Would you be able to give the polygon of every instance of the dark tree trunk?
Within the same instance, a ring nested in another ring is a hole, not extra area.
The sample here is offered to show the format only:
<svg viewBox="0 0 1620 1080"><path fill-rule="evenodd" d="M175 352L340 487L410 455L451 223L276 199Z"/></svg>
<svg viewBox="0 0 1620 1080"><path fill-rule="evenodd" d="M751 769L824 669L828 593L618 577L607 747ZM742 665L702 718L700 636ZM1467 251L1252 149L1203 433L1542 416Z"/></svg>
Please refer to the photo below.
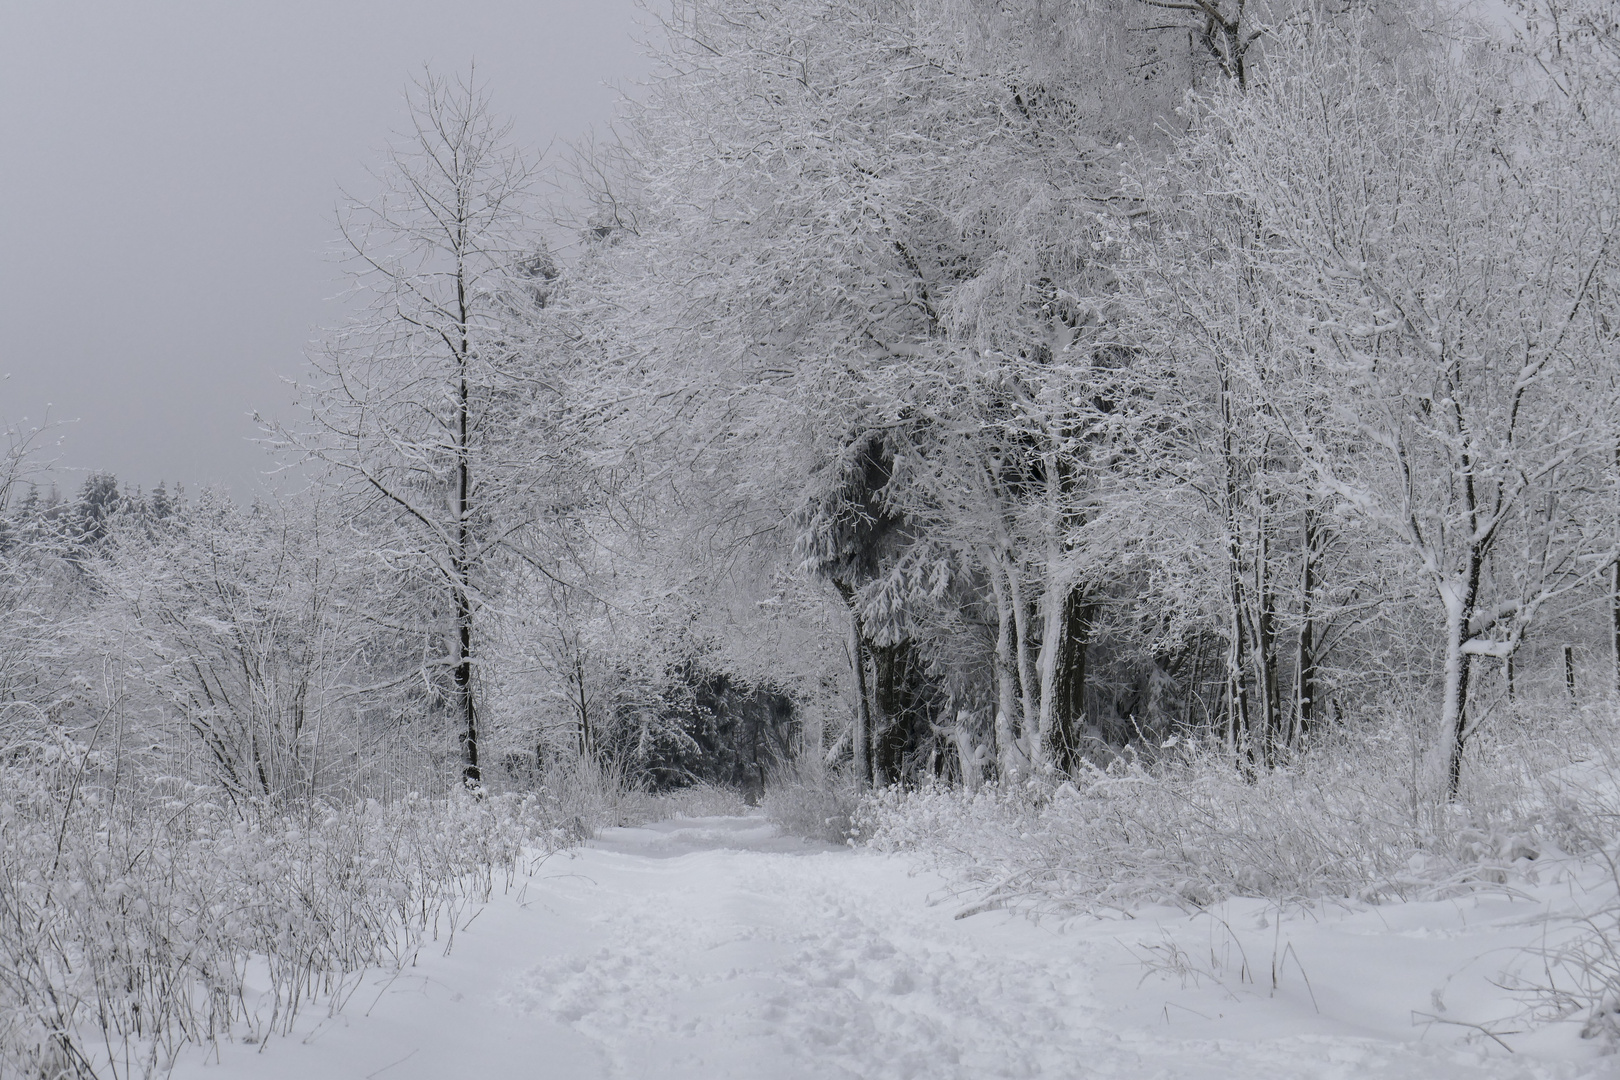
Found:
<svg viewBox="0 0 1620 1080"><path fill-rule="evenodd" d="M1265 768L1276 766L1278 744L1282 741L1283 717L1278 634L1276 628L1276 598L1272 576L1272 509L1277 496L1262 484L1255 497L1257 510L1254 567L1254 655L1260 705L1258 753ZM1263 461L1270 459L1270 439L1260 453Z"/></svg>
<svg viewBox="0 0 1620 1080"><path fill-rule="evenodd" d="M1234 611L1225 690L1227 713L1227 737L1230 745L1239 756L1247 753L1252 761L1252 742L1249 738L1249 725L1250 715L1247 684L1244 675L1248 660L1247 637L1242 617L1242 587L1235 579L1231 584L1231 601Z"/></svg>
<svg viewBox="0 0 1620 1080"><path fill-rule="evenodd" d="M460 738L463 761L463 782L472 788L481 782L475 703L472 687L472 625L470 603L463 591L459 591L456 598L458 629L458 662L454 674L457 701L463 726Z"/></svg>
<svg viewBox="0 0 1620 1080"><path fill-rule="evenodd" d="M1080 729L1086 718L1087 671L1093 609L1080 589L1070 591L1066 599L1063 619L1064 635L1059 655L1058 690L1053 734L1055 763L1060 770L1070 773L1078 763L1080 746Z"/></svg>
<svg viewBox="0 0 1620 1080"><path fill-rule="evenodd" d="M1264 547L1257 571L1261 575L1259 607L1256 616L1255 650L1262 702L1259 738L1259 751L1265 767L1272 768L1276 763L1276 754L1282 718L1278 648L1275 627L1275 598L1265 577Z"/></svg>
<svg viewBox="0 0 1620 1080"><path fill-rule="evenodd" d="M1453 700L1454 716L1447 766L1447 785L1448 801L1455 801L1460 792L1461 762L1467 736L1467 706L1473 654L1462 650L1456 660L1458 671ZM1469 571L1460 611L1461 632L1465 637L1475 611L1483 562L1482 552L1477 547L1471 552ZM1469 505L1473 506L1472 477L1465 483Z"/></svg>
<svg viewBox="0 0 1620 1080"><path fill-rule="evenodd" d="M1313 618L1315 613L1314 598L1317 585L1316 549L1318 541L1316 515L1311 498L1307 494L1303 522L1302 553L1301 611L1297 659L1297 692L1295 741L1300 741L1308 737L1314 727L1316 715L1317 675Z"/></svg>
<svg viewBox="0 0 1620 1080"><path fill-rule="evenodd" d="M834 582L849 611L850 623L848 644L854 687L854 710L852 740L852 755L856 784L862 788L871 787L871 737L870 696L866 674L866 646L860 617L855 605L854 590L846 585Z"/></svg>
<svg viewBox="0 0 1620 1080"><path fill-rule="evenodd" d="M593 737L589 721L589 698L587 693L583 657L577 635L573 645L575 708L578 716L579 727L578 738L578 751L581 759L594 754Z"/></svg>
<svg viewBox="0 0 1620 1080"><path fill-rule="evenodd" d="M1226 680L1226 737L1234 757L1248 772L1256 763L1256 749L1251 724L1247 676L1249 662L1248 611L1244 585L1244 565L1238 515L1240 460L1228 375L1223 365L1219 371L1224 497L1223 511L1226 530L1227 588L1231 634L1228 649Z"/></svg>
<svg viewBox="0 0 1620 1080"><path fill-rule="evenodd" d="M1448 801L1455 802L1460 793L1461 761L1467 733L1467 702L1472 654L1464 653L1460 660L1460 670L1455 695L1456 706L1454 727L1452 733L1453 743L1448 761L1447 782Z"/></svg>
<svg viewBox="0 0 1620 1080"><path fill-rule="evenodd" d="M901 700L903 675L902 668L901 645L872 646L868 647L872 658L873 682L870 743L873 749L872 779L875 784L888 784L898 780L899 762L894 744L898 719L904 706Z"/></svg>
<svg viewBox="0 0 1620 1080"><path fill-rule="evenodd" d="M468 373L471 357L471 344L468 332L470 313L466 279L458 254L458 270L456 280L459 327L456 450L456 502L457 510L456 549L452 560L454 601L457 621L458 661L454 676L457 698L462 715L463 784L476 789L481 783L475 701L472 682L473 608L470 577L471 537L470 527L471 503L470 389Z"/></svg>
<svg viewBox="0 0 1620 1080"><path fill-rule="evenodd" d="M1454 712L1447 766L1447 786L1448 802L1454 802L1459 797L1462 758L1468 733L1467 722L1467 705L1473 654L1462 649L1456 658L1457 674L1453 700ZM1470 546L1467 576L1456 617L1461 626L1448 630L1448 649L1458 647L1466 640L1474 617L1487 548L1484 542L1475 539ZM1462 456L1464 481L1463 490L1470 536L1478 537L1479 503L1475 482L1472 456L1466 450ZM1460 408L1454 401L1453 408L1458 430L1466 432Z"/></svg>
<svg viewBox="0 0 1620 1080"><path fill-rule="evenodd" d="M454 674L457 701L463 726L460 740L463 759L463 783L472 788L481 783L475 701L472 683L473 608L470 590L468 556L471 540L469 524L470 505L469 396L468 380L464 377L460 380L457 477L457 549L453 564L453 590L456 615L458 659Z"/></svg>

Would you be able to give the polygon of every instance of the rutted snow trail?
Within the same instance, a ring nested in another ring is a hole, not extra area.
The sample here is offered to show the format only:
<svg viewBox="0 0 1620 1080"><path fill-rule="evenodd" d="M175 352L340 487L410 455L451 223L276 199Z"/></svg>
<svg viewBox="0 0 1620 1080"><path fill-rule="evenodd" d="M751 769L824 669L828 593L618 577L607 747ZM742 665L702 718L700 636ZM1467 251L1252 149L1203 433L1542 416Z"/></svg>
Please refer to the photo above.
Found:
<svg viewBox="0 0 1620 1080"><path fill-rule="evenodd" d="M1151 940L1137 923L1095 924L1061 931L997 912L957 921L938 878L891 857L804 845L775 837L761 818L708 818L614 831L582 852L550 859L522 887L494 901L458 933L448 957L433 948L399 977L373 979L335 1019L305 1025L308 1037L272 1040L266 1048L226 1045L216 1059L183 1061L176 1077L420 1078L699 1079L1105 1077L1137 1078L1564 1077L1610 1074L1604 1061L1533 1061L1456 1035L1398 1038L1316 1013L1303 985L1261 998L1218 986L1191 991L1140 985L1142 971L1116 939Z"/></svg>
<svg viewBox="0 0 1620 1080"><path fill-rule="evenodd" d="M520 977L511 1002L564 1020L601 1045L613 1076L964 1077L1061 1075L1058 1068L1103 1038L1092 1026L1073 1022L1091 1012L1080 968L1041 957L1039 939L1000 952L948 932L949 914L924 904L923 890L897 866L832 852L810 857L752 851L713 850L656 860L697 840L756 846L769 834L758 821L732 819L697 830L671 826L612 841L594 853L603 870L662 877L666 887L628 890L622 902L600 912L598 949L542 963Z"/></svg>

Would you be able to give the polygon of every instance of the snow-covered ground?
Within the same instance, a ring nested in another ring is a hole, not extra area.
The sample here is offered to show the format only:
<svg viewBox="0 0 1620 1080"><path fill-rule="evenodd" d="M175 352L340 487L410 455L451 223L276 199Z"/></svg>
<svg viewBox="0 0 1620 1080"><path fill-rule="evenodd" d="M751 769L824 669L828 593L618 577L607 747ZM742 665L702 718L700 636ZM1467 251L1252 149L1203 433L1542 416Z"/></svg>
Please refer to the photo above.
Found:
<svg viewBox="0 0 1620 1080"><path fill-rule="evenodd" d="M1439 902L1279 913L1258 901L1223 905L1215 917L1163 910L1127 919L1037 923L997 910L957 920L962 904L938 877L897 856L813 846L777 836L761 817L685 819L609 833L582 851L554 856L463 924L449 952L430 945L412 968L370 978L334 1019L312 1009L298 1035L182 1058L176 1080L388 1080L660 1078L959 1078L1020 1077L1220 1078L1476 1078L1620 1076L1574 1021L1493 1040L1465 1024L1501 1021L1523 1005L1496 983L1540 933L1542 903L1489 894Z"/></svg>

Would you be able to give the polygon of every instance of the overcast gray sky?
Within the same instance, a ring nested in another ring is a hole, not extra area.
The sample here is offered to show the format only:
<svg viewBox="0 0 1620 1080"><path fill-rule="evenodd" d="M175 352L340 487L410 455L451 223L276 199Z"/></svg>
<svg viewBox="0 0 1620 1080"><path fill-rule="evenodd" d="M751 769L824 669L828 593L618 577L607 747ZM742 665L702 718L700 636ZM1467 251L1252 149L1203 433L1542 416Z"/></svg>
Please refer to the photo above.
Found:
<svg viewBox="0 0 1620 1080"><path fill-rule="evenodd" d="M575 138L611 118L617 86L638 80L646 70L631 0L150 0L139 3L17 0L8 4L0 40L0 424L74 419L56 456L60 470L108 469L130 484L223 482L244 499L266 465L250 412L292 417L291 395L279 377L300 375L305 350L321 326L339 322L340 270L329 256L339 185L362 195L377 151L406 121L403 87L425 61L447 76L475 63L497 111L514 121L514 139L532 147ZM67 470L58 477L64 489L76 489L84 474Z"/></svg>

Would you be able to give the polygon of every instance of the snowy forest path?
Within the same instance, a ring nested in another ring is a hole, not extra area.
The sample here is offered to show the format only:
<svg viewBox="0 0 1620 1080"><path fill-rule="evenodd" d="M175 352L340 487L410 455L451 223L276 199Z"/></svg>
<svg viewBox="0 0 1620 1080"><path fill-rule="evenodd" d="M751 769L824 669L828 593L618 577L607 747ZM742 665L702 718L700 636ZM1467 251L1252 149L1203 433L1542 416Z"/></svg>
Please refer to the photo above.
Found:
<svg viewBox="0 0 1620 1080"><path fill-rule="evenodd" d="M962 920L943 879L900 858L780 838L762 817L678 819L634 829L614 829L582 850L552 856L531 876L463 922L448 953L431 946L401 975L376 977L335 1017L264 1048L227 1045L206 1063L188 1058L174 1074L180 1080L227 1077L392 1080L531 1077L547 1080L766 1080L1036 1077L1188 1078L1543 1077L1575 1075L1569 1069L1435 1041L1393 1041L1291 1019L1272 1029L1235 1005L1189 1029L1139 985L1143 969L1118 945L1134 923L1047 926L998 911Z"/></svg>
<svg viewBox="0 0 1620 1080"><path fill-rule="evenodd" d="M762 820L745 818L665 823L647 830L622 830L596 845L596 858L622 874L659 874L668 884L600 913L600 951L544 965L527 974L517 995L567 1020L602 1045L614 1077L1037 1076L1070 1061L1097 1033L1077 1042L1066 1018L1090 1014L1081 968L1051 964L1048 936L1023 923L1006 941L984 941L951 930L954 905L930 905L941 883L931 875L910 875L904 862L777 839Z"/></svg>

